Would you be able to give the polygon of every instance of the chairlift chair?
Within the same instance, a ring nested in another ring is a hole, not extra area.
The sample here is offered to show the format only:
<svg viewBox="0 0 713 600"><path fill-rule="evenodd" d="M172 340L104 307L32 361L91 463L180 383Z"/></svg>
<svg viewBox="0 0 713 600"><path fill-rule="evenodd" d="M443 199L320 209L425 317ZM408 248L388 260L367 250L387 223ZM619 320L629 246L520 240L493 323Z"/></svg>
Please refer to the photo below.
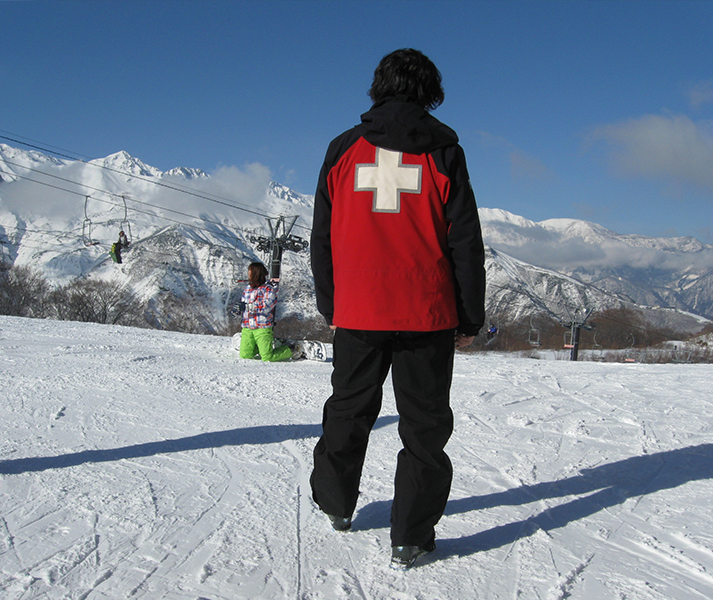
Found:
<svg viewBox="0 0 713 600"><path fill-rule="evenodd" d="M603 350L601 344L598 344L596 340L597 332L595 331L593 335L592 344L592 354L593 360L598 361L603 360Z"/></svg>
<svg viewBox="0 0 713 600"><path fill-rule="evenodd" d="M500 328L499 319L496 315L496 317L489 319L489 326L486 332L486 338L487 340L486 345L490 344L497 338L500 333ZM496 328L494 332L490 331L492 327Z"/></svg>
<svg viewBox="0 0 713 600"><path fill-rule="evenodd" d="M540 333L538 329L530 328L528 335L528 344L534 347L539 347L541 344L540 337Z"/></svg>
<svg viewBox="0 0 713 600"><path fill-rule="evenodd" d="M88 247L100 244L99 242L92 239L92 224L91 220L88 216L87 211L88 203L90 196L85 196L84 213L85 216L82 227L82 238L84 245Z"/></svg>
<svg viewBox="0 0 713 600"><path fill-rule="evenodd" d="M126 196L122 195L121 197L123 202L124 210L124 215L123 219L120 224L120 230L124 232L127 240L130 244L133 240L130 222L128 219L128 211L126 199Z"/></svg>
<svg viewBox="0 0 713 600"><path fill-rule="evenodd" d="M232 261L232 268L231 285L234 286L239 283L244 283L248 281L243 278L244 274L242 266L238 267L238 263L236 261Z"/></svg>
<svg viewBox="0 0 713 600"><path fill-rule="evenodd" d="M571 329L565 331L564 334L563 347L566 349L571 349L574 347L573 342L573 333Z"/></svg>
<svg viewBox="0 0 713 600"><path fill-rule="evenodd" d="M12 263L9 252L9 248L7 248L7 242L3 240L0 240L0 270L5 270L10 268Z"/></svg>
<svg viewBox="0 0 713 600"><path fill-rule="evenodd" d="M634 350L635 340L633 333L629 333L628 336L629 344L625 351L625 355L624 362L631 363L636 362L636 351Z"/></svg>
<svg viewBox="0 0 713 600"><path fill-rule="evenodd" d="M540 340L540 333L539 329L535 328L533 322L532 315L530 318L530 328L528 334L528 344L534 347L539 347L541 343Z"/></svg>

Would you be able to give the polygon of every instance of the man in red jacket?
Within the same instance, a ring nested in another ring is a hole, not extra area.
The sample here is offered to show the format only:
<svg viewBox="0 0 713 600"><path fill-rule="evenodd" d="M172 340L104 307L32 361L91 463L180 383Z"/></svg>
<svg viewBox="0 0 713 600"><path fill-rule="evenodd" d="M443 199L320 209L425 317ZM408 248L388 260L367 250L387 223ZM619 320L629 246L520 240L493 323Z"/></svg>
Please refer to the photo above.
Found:
<svg viewBox="0 0 713 600"><path fill-rule="evenodd" d="M454 428L449 399L455 348L467 347L483 325L485 284L483 244L476 204L470 184L464 155L455 132L428 113L444 101L440 72L426 56L414 49L402 49L385 56L377 67L369 94L374 104L357 125L332 141L326 153L316 193L310 250L318 308L334 331L333 393L324 406L323 433L314 451L314 469L311 479L313 498L338 531L349 529L357 501L359 482L370 432L381 409L383 383L391 368L403 448L398 455L391 520L392 566L408 569L419 555L435 549L435 526L445 510L452 478L452 467L444 448Z"/></svg>

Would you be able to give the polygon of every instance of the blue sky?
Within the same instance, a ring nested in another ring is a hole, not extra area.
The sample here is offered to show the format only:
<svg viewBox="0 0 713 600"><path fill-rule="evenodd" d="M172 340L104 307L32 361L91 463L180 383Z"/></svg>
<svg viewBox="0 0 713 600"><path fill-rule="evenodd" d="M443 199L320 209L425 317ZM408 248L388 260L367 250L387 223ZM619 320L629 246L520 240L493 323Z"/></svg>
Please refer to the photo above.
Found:
<svg viewBox="0 0 713 600"><path fill-rule="evenodd" d="M0 136L31 140L83 157L98 158L123 150L157 168L196 167L211 173L222 166L265 165L276 180L304 193L313 193L328 141L357 122L370 105L367 93L375 67L383 55L399 47L417 47L431 58L443 74L446 101L433 114L454 128L461 138L479 206L504 209L535 221L561 217L592 220L618 232L660 236L689 235L713 244L713 2L707 0L629 1L328 0L248 1L120 0L0 1Z"/></svg>

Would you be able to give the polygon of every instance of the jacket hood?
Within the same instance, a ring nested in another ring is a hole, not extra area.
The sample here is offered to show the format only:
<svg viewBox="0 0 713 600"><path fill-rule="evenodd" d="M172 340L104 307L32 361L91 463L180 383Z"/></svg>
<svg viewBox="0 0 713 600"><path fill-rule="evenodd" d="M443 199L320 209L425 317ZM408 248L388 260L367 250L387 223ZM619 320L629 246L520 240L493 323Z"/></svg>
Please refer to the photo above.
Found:
<svg viewBox="0 0 713 600"><path fill-rule="evenodd" d="M451 146L458 143L458 137L454 130L442 123L418 105L408 101L402 97L390 97L375 103L370 110L361 116L362 126L366 128L364 138L373 145L387 149L412 154L422 154L443 147Z"/></svg>

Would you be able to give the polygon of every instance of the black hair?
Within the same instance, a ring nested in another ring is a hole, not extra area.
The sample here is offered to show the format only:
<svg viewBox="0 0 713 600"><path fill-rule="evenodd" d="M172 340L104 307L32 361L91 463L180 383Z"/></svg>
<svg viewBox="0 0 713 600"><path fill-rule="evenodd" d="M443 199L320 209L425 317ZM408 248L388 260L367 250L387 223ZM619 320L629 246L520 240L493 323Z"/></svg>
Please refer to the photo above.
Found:
<svg viewBox="0 0 713 600"><path fill-rule="evenodd" d="M368 93L374 103L391 96L406 96L408 100L417 104L426 110L432 110L438 107L444 101L444 92L441 84L442 78L441 74L432 61L417 49L405 48L393 52L383 57L375 71L372 85Z"/></svg>

